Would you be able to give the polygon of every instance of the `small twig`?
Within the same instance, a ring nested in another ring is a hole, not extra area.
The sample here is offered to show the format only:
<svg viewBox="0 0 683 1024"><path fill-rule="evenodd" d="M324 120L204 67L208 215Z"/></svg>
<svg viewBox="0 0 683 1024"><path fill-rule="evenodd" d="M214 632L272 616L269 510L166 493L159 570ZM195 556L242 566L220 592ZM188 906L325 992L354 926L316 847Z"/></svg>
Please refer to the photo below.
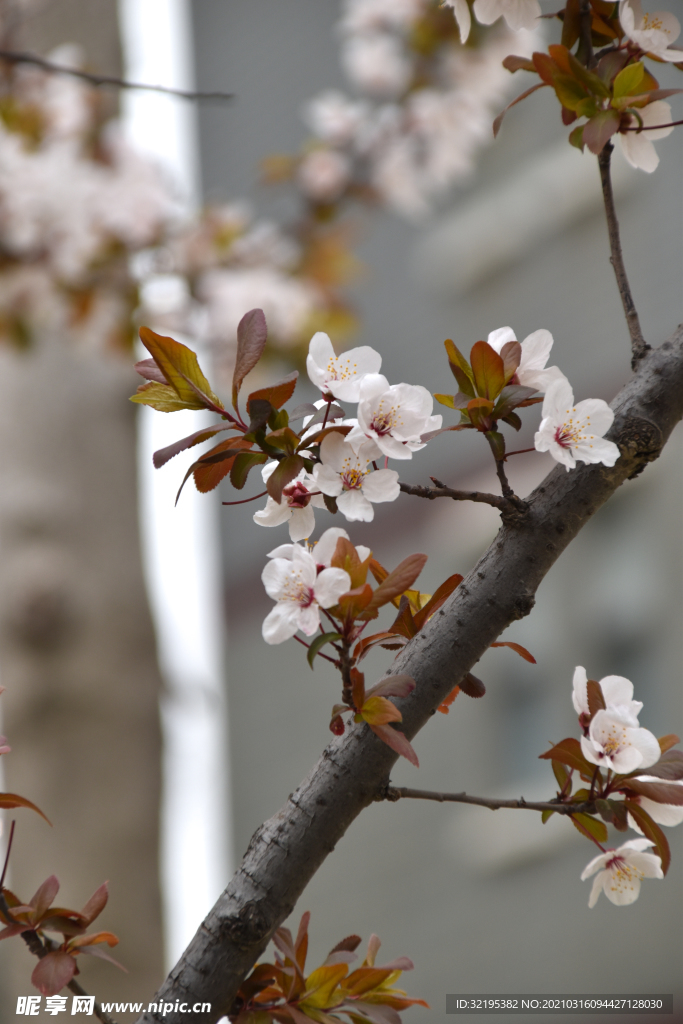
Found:
<svg viewBox="0 0 683 1024"><path fill-rule="evenodd" d="M121 89L146 90L165 94L179 98L196 101L226 101L234 99L234 94L219 92L205 92L189 91L158 85L135 83L113 76L101 75L54 63L31 53L8 50L0 50L0 59L15 64L27 64L38 67L51 74L64 74L79 78L94 86L103 86Z"/></svg>
<svg viewBox="0 0 683 1024"><path fill-rule="evenodd" d="M1 877L0 878L0 894L3 889L11 851L12 847L16 821L12 820L8 842L6 854Z"/></svg>
<svg viewBox="0 0 683 1024"><path fill-rule="evenodd" d="M514 492L507 479L504 468L503 461L496 459L496 472L501 485L503 495L509 502L516 498Z"/></svg>
<svg viewBox="0 0 683 1024"><path fill-rule="evenodd" d="M268 494L267 490L252 497L235 501L226 502L222 502L222 505L237 505L250 502L258 499Z"/></svg>
<svg viewBox="0 0 683 1024"><path fill-rule="evenodd" d="M631 340L632 356L631 366L633 370L650 349L643 337L638 316L632 296L624 264L611 180L611 155L613 148L612 142L607 142L598 156L611 253L610 261L613 267Z"/></svg>
<svg viewBox="0 0 683 1024"><path fill-rule="evenodd" d="M339 667L339 662L335 659L319 651L317 656L329 661L337 667ZM310 649L311 645L307 643L302 639L295 634L293 638L308 649Z"/></svg>
<svg viewBox="0 0 683 1024"><path fill-rule="evenodd" d="M620 132L627 131L633 131L638 132L656 130L683 125L683 120L676 120L660 125L638 125L630 127L620 127Z"/></svg>
<svg viewBox="0 0 683 1024"><path fill-rule="evenodd" d="M446 793L402 787L387 786L385 790L377 799L395 802L402 798L421 799L439 802L456 802L480 806L495 810L503 808L510 809L524 809L538 811L552 810L558 813L570 816L577 813L589 813L594 808L591 802L570 804L553 801L543 802L526 801L524 798L507 800L502 800L471 796L464 793Z"/></svg>
<svg viewBox="0 0 683 1024"><path fill-rule="evenodd" d="M402 482L398 483L402 492L431 500L441 497L448 497L454 500L461 501L467 500L475 502L485 503L502 511L508 507L508 502L504 497L479 491L468 491L452 489L434 478L430 478L434 481L435 487L429 487L421 485L412 485Z"/></svg>
<svg viewBox="0 0 683 1024"><path fill-rule="evenodd" d="M580 38L579 55L585 60L585 64L588 69L595 67L597 63L594 53L592 43L592 13L590 0L582 0L580 14Z"/></svg>

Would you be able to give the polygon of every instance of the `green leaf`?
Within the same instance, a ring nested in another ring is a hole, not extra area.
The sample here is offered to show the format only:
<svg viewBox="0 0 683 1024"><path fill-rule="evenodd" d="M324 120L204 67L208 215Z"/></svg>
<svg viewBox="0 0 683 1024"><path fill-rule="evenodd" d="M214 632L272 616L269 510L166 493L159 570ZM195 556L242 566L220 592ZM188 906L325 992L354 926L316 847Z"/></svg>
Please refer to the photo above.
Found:
<svg viewBox="0 0 683 1024"><path fill-rule="evenodd" d="M479 396L491 400L495 400L505 386L505 372L503 359L486 341L479 341L472 347L470 358L474 381Z"/></svg>
<svg viewBox="0 0 683 1024"><path fill-rule="evenodd" d="M585 88L572 76L559 73L555 75L554 84L555 92L562 106L571 111L576 111L578 106L588 97Z"/></svg>
<svg viewBox="0 0 683 1024"><path fill-rule="evenodd" d="M454 397L450 395L440 394L433 394L436 401L443 405L455 410Z"/></svg>
<svg viewBox="0 0 683 1024"><path fill-rule="evenodd" d="M541 812L541 820L544 825L555 812L556 814L555 810L547 809Z"/></svg>
<svg viewBox="0 0 683 1024"><path fill-rule="evenodd" d="M261 465L267 461L268 457L265 453L259 452L242 452L236 456L234 461L230 470L230 476L231 484L238 490L243 488L245 484L250 471L255 465Z"/></svg>
<svg viewBox="0 0 683 1024"><path fill-rule="evenodd" d="M206 407L220 412L224 411L221 402L213 392L208 381L200 369L196 354L186 346L169 337L159 335L144 326L140 328L140 338L154 359L169 384L184 403L186 408L200 409Z"/></svg>
<svg viewBox="0 0 683 1024"><path fill-rule="evenodd" d="M636 94L643 80L645 72L645 67L642 60L624 67L616 76L613 85L613 94L615 99L619 99L626 96Z"/></svg>
<svg viewBox="0 0 683 1024"><path fill-rule="evenodd" d="M232 402L235 409L237 404L237 397L243 381L246 376L254 367L261 357L267 340L267 327L264 312L260 309L253 309L243 316L237 328L237 352L232 387Z"/></svg>
<svg viewBox="0 0 683 1024"><path fill-rule="evenodd" d="M499 431L489 430L485 434L490 446L496 461L503 461L505 457L505 441L503 436Z"/></svg>
<svg viewBox="0 0 683 1024"><path fill-rule="evenodd" d="M570 776L565 767L561 762L553 760L551 763L553 772L554 774L560 790L566 794L571 792L571 786L567 786L570 781Z"/></svg>
<svg viewBox="0 0 683 1024"><path fill-rule="evenodd" d="M651 817L639 804L634 801L626 800L626 810L635 820L646 837L654 843L654 851L660 857L662 864L662 870L665 876L670 865L671 855L667 839L659 826L655 823Z"/></svg>
<svg viewBox="0 0 683 1024"><path fill-rule="evenodd" d="M315 668L313 664L315 657L321 649L325 645L342 639L342 635L336 632L331 632L319 635L312 641L307 654L307 660L311 669Z"/></svg>
<svg viewBox="0 0 683 1024"><path fill-rule="evenodd" d="M451 370L457 381L460 390L471 397L475 397L476 393L474 389L474 379L472 369L467 361L451 339L447 339L444 343L447 353Z"/></svg>
<svg viewBox="0 0 683 1024"><path fill-rule="evenodd" d="M583 139L583 130L584 126L580 125L573 129L568 138L570 144L583 152L585 145Z"/></svg>
<svg viewBox="0 0 683 1024"><path fill-rule="evenodd" d="M494 404L491 400L484 398L475 398L468 403L467 410L467 414L471 422L477 430L485 433L492 429L492 415Z"/></svg>
<svg viewBox="0 0 683 1024"><path fill-rule="evenodd" d="M590 815L582 813L571 814L570 819L577 829L583 834L593 838L602 843L606 842L608 838L608 831L604 823Z"/></svg>
<svg viewBox="0 0 683 1024"><path fill-rule="evenodd" d="M605 99L610 96L610 91L600 77L586 67L571 53L567 53L567 58L570 70L576 79L583 84L592 95Z"/></svg>
<svg viewBox="0 0 683 1024"><path fill-rule="evenodd" d="M276 502L280 503L282 498L282 491L301 471L304 467L303 459L298 455L290 455L281 460L278 465L267 481L266 486L268 493Z"/></svg>
<svg viewBox="0 0 683 1024"><path fill-rule="evenodd" d="M161 412L173 412L188 409L201 409L205 406L195 398L190 402L180 398L175 390L169 385L165 385L151 381L139 386L135 395L131 396L130 401L139 404L147 405Z"/></svg>

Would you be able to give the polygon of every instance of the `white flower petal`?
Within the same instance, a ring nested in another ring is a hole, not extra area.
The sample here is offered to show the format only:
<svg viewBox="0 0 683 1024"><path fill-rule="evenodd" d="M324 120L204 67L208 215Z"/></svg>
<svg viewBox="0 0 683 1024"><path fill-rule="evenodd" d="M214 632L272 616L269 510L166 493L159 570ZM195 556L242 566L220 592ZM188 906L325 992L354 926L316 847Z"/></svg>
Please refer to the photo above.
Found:
<svg viewBox="0 0 683 1024"><path fill-rule="evenodd" d="M337 500L337 505L341 513L350 521L354 521L371 522L374 518L374 508L370 502L359 489L352 489L344 492Z"/></svg>
<svg viewBox="0 0 683 1024"><path fill-rule="evenodd" d="M341 596L351 589L351 580L349 574L344 570L337 568L325 568L317 577L314 588L316 600L322 608L329 608L336 604Z"/></svg>
<svg viewBox="0 0 683 1024"><path fill-rule="evenodd" d="M577 666L574 672L573 681L573 690L572 699L574 708L578 715L585 714L589 714L587 694L587 674L584 666Z"/></svg>
<svg viewBox="0 0 683 1024"><path fill-rule="evenodd" d="M342 480L339 473L335 469L330 466L322 465L317 465L314 470L314 478L316 487L325 495L336 497L342 493L343 487Z"/></svg>
<svg viewBox="0 0 683 1024"><path fill-rule="evenodd" d="M339 538L342 537L349 541L348 533L342 528L333 527L326 530L315 545L312 551L312 555L318 565L323 565L329 567Z"/></svg>
<svg viewBox="0 0 683 1024"><path fill-rule="evenodd" d="M369 501L377 503L396 500L400 494L399 475L395 470L383 469L368 474L364 480L362 490L363 494Z"/></svg>
<svg viewBox="0 0 683 1024"><path fill-rule="evenodd" d="M303 508L291 510L292 514L289 523L289 531L291 540L294 542L307 539L314 532L315 526L315 518L313 508L310 504Z"/></svg>
<svg viewBox="0 0 683 1024"><path fill-rule="evenodd" d="M262 628L262 636L267 644L278 644L294 636L298 628L298 606L291 602L279 601L270 612L264 621Z"/></svg>
<svg viewBox="0 0 683 1024"><path fill-rule="evenodd" d="M516 341L517 339L515 334L511 327L505 326L489 333L487 340L488 344L499 354L506 343Z"/></svg>
<svg viewBox="0 0 683 1024"><path fill-rule="evenodd" d="M269 496L265 508L254 513L253 517L253 521L259 525L266 527L272 527L280 525L285 522L291 517L292 511L285 503L279 503Z"/></svg>

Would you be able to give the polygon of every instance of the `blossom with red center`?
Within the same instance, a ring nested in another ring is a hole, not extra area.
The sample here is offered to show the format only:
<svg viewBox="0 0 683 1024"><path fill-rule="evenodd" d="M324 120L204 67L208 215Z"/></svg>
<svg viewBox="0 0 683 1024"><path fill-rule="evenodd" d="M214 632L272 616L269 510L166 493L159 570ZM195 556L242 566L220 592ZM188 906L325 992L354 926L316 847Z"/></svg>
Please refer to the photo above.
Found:
<svg viewBox="0 0 683 1024"><path fill-rule="evenodd" d="M253 519L258 525L270 527L289 522L289 531L292 541L303 540L311 535L315 527L314 507L324 508L324 500L312 477L303 469L295 479L283 488L282 499L279 503L269 496L265 508L255 513ZM273 461L265 465L262 470L262 479L266 482L277 466L277 462Z"/></svg>
<svg viewBox="0 0 683 1024"><path fill-rule="evenodd" d="M413 452L424 447L421 438L423 434L439 429L442 423L442 416L432 415L433 401L432 395L422 386L413 386L403 383L391 386L382 374L369 374L361 381L358 411L358 423L345 438L357 453L369 440L375 442L376 449L386 456L401 459L411 459Z"/></svg>
<svg viewBox="0 0 683 1024"><path fill-rule="evenodd" d="M619 8L619 19L626 36L641 49L651 55L665 62L678 62L683 60L683 51L679 49L672 49L671 45L680 35L681 27L677 18L671 13L664 11L643 14L640 0L621 0Z"/></svg>
<svg viewBox="0 0 683 1024"><path fill-rule="evenodd" d="M592 718L587 736L581 736L581 746L584 757L591 763L614 771L621 774L631 772L636 769L649 767L658 761L661 755L661 750L657 739L649 730L639 727L638 720L627 705L610 705L606 709L598 711Z"/></svg>
<svg viewBox="0 0 683 1024"><path fill-rule="evenodd" d="M625 706L629 712L636 720L643 706L642 702L633 700L634 687L632 683L624 677L611 675L603 678L599 682L606 705L616 705ZM574 672L572 702L582 724L590 718L587 691L587 674L585 668L581 666L577 666Z"/></svg>
<svg viewBox="0 0 683 1024"><path fill-rule="evenodd" d="M330 433L323 439L320 449L321 463L314 468L313 477L318 490L337 499L337 506L348 520L370 522L374 517L373 503L396 500L400 492L398 473L388 469L372 470L371 462L374 457L375 444L370 443L370 452L367 445L361 447L357 454L339 433Z"/></svg>
<svg viewBox="0 0 683 1024"><path fill-rule="evenodd" d="M655 801L641 794L631 794L628 799L639 804L657 824L672 827L683 823L683 805L677 804L668 804ZM661 778L645 774L635 777L642 782L651 782L657 784L662 782ZM629 827L642 834L642 829L629 812L627 816ZM666 779L666 785L683 787L683 780L674 780Z"/></svg>
<svg viewBox="0 0 683 1024"><path fill-rule="evenodd" d="M351 588L351 581L347 571L337 568L326 568L318 572L316 562L312 555L302 547L294 544L290 558L273 558L264 568L262 578L266 591L277 603L263 622L262 636L268 644L277 644L292 637L299 628L309 637L315 633L320 623L320 608L330 608L336 604L341 596Z"/></svg>
<svg viewBox="0 0 683 1024"><path fill-rule="evenodd" d="M602 437L613 423L614 414L605 401L598 399L587 399L574 405L573 391L567 379L563 377L549 384L543 404L541 425L535 436L535 448L539 451L549 451L554 458L569 470L575 467L578 460L588 463L600 463L612 467L620 456L618 446Z"/></svg>
<svg viewBox="0 0 683 1024"><path fill-rule="evenodd" d="M654 845L649 839L635 839L625 843L617 849L609 850L593 859L582 872L581 880L585 880L596 873L589 899L589 908L594 907L602 890L614 905L627 905L632 903L639 897L642 878L664 878L660 858L654 854L643 852Z"/></svg>

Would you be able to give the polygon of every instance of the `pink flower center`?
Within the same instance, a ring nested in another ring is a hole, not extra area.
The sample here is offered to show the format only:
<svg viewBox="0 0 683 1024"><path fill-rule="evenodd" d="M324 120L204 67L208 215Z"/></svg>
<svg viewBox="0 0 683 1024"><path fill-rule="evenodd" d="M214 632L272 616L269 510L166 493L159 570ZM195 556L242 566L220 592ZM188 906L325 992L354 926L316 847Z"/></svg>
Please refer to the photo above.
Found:
<svg viewBox="0 0 683 1024"><path fill-rule="evenodd" d="M293 482L283 488L283 496L286 500L287 504L290 508L303 508L307 507L311 499L311 494L302 482Z"/></svg>
<svg viewBox="0 0 683 1024"><path fill-rule="evenodd" d="M370 426L373 431L379 436L383 436L387 434L391 431L394 421L394 417L391 411L386 413L379 413L374 417Z"/></svg>
<svg viewBox="0 0 683 1024"><path fill-rule="evenodd" d="M341 478L344 490L346 491L356 489L361 489L365 474L358 469L351 469L341 473Z"/></svg>
<svg viewBox="0 0 683 1024"><path fill-rule="evenodd" d="M556 428L554 438L557 444L564 448L568 448L575 447L580 438L580 434L579 429L569 424L564 423Z"/></svg>

